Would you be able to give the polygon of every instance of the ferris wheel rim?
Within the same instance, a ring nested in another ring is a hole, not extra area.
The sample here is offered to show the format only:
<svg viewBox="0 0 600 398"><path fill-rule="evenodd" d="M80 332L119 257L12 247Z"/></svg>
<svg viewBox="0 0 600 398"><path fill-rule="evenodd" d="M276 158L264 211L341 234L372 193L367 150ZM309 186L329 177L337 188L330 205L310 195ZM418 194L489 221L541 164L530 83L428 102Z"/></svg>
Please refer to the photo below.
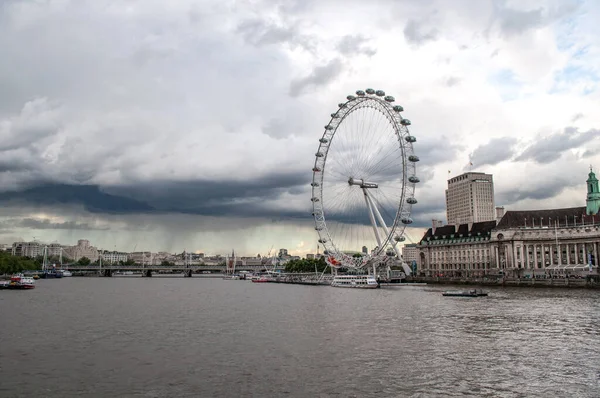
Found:
<svg viewBox="0 0 600 398"><path fill-rule="evenodd" d="M350 256L341 251L334 242L326 222L326 209L323 199L327 160L331 145L340 127L349 115L360 109L370 108L381 113L390 123L392 132L396 137L402 156L402 180L401 193L392 225L375 253L371 257L381 257L382 253L385 254L390 240L394 239L405 232L407 223L413 222L410 218L412 204L416 203L414 196L415 186L418 181L414 159L419 160L414 154L412 143L416 141L410 134L408 128L409 122L400 115L403 110L402 106L391 106L395 99L389 95L384 97L383 91L376 91L368 89L366 94L362 91L357 91L357 96L348 96L346 103L340 103L337 111L331 114L331 118L321 137L318 151L314 162L312 187L313 215L315 222L315 228L319 236L319 242L325 249L325 254L343 260ZM407 201L407 192L411 199Z"/></svg>

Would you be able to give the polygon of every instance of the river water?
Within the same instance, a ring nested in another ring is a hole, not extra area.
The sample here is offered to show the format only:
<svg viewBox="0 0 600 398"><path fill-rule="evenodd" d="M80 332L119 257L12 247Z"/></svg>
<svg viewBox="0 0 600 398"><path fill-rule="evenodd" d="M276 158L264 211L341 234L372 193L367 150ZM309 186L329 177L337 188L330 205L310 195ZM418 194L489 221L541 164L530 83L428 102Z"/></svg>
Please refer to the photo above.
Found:
<svg viewBox="0 0 600 398"><path fill-rule="evenodd" d="M357 290L326 287L267 284L199 278L64 278L60 280L40 280L33 291L0 291L0 397L402 397L468 396L489 397L600 397L600 291L528 288L487 288L490 297L474 298L442 297L441 291L449 287L433 286Z"/></svg>

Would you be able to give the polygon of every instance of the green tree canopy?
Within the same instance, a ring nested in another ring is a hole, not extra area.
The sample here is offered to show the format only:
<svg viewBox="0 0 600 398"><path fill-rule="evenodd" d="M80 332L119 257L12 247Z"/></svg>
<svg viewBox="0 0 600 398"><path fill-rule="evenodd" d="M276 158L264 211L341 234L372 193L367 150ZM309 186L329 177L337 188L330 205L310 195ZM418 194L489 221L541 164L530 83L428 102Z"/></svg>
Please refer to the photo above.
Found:
<svg viewBox="0 0 600 398"><path fill-rule="evenodd" d="M324 259L320 258L321 259L307 259L291 260L285 264L285 272L306 273L314 273L316 268L317 273L321 273L325 270L326 273L330 273L331 271L330 267L328 267Z"/></svg>
<svg viewBox="0 0 600 398"><path fill-rule="evenodd" d="M88 258L86 257L82 257L76 262L80 265L86 266L90 264L91 262L92 261Z"/></svg>
<svg viewBox="0 0 600 398"><path fill-rule="evenodd" d="M21 272L25 270L35 270L40 268L38 264L32 259L27 257L23 257L13 256L9 253L4 252L0 252L0 274L11 274Z"/></svg>

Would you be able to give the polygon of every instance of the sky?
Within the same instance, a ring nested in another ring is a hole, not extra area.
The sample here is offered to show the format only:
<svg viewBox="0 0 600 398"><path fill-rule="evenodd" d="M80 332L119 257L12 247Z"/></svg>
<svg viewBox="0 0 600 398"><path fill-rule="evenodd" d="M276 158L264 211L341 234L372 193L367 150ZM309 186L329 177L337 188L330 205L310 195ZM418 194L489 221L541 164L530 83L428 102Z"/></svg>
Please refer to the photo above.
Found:
<svg viewBox="0 0 600 398"><path fill-rule="evenodd" d="M89 239L93 245L110 250L195 251L210 254L228 253L232 248L244 255L266 254L272 249L285 248L297 255L316 252L317 238L311 214L310 187L315 153L325 125L347 95L371 87L394 96L412 123L419 179L415 195L420 202L412 208L413 225L406 229L407 242L417 242L433 218L445 220L444 192L448 178L469 170L493 173L497 204L515 210L584 206L588 167L600 168L600 5L594 0L370 0L293 0L287 1L239 0L3 0L0 9L0 243L34 239L73 245L79 239Z"/></svg>

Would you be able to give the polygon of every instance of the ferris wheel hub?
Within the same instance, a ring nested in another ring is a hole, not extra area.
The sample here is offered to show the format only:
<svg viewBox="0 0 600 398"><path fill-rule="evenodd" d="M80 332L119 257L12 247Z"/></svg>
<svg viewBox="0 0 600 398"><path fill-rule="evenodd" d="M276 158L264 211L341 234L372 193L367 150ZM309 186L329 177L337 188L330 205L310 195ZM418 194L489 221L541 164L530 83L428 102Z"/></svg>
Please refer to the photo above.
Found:
<svg viewBox="0 0 600 398"><path fill-rule="evenodd" d="M348 183L350 186L355 185L359 186L361 188L378 188L378 184L369 182L365 182L363 179L355 179L351 177L348 179Z"/></svg>

